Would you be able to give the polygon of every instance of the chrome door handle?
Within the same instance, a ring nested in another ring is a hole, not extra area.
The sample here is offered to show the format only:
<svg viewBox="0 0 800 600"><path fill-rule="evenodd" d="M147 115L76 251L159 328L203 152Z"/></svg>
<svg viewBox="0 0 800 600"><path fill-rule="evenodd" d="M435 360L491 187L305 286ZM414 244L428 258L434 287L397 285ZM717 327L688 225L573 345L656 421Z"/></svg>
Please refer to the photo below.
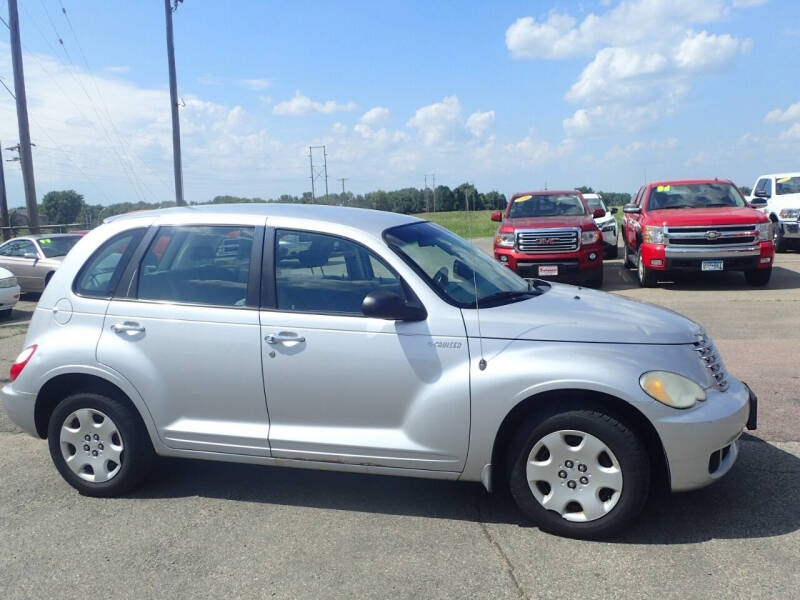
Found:
<svg viewBox="0 0 800 600"><path fill-rule="evenodd" d="M126 321L127 322L112 324L111 329L116 333L141 333L145 332L145 328L137 323L136 322Z"/></svg>
<svg viewBox="0 0 800 600"><path fill-rule="evenodd" d="M269 344L277 344L285 342L299 342L297 343L305 342L305 337L299 336L293 333L283 332L279 332L281 333L267 335L264 339Z"/></svg>

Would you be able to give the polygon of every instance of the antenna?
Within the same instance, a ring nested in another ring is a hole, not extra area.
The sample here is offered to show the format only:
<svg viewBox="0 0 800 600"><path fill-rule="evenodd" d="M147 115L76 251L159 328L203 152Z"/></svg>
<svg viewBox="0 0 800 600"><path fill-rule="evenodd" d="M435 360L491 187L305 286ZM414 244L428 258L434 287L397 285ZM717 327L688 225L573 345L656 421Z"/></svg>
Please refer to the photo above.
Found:
<svg viewBox="0 0 800 600"><path fill-rule="evenodd" d="M487 365L483 351L481 326L479 310L479 303L476 272L476 266L474 263L472 267L474 290L476 314L478 333L480 359L478 364L480 370L485 370ZM473 192L470 190L466 190L465 194L467 225L468 236L472 239L471 232L471 219L469 201L469 195ZM473 209L474 207L474 197L473 199Z"/></svg>

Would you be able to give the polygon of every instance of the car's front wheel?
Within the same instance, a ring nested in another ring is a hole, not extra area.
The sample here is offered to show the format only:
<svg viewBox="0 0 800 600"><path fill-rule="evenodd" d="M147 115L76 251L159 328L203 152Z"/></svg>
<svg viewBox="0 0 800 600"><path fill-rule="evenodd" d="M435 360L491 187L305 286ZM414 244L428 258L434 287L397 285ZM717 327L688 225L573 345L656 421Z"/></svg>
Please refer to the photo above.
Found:
<svg viewBox="0 0 800 600"><path fill-rule="evenodd" d="M767 285L771 277L772 268L754 269L748 270L744 272L745 279L748 285L756 287L761 287Z"/></svg>
<svg viewBox="0 0 800 600"><path fill-rule="evenodd" d="M50 418L48 429L49 448L53 462L64 479L82 494L90 496L107 497L123 494L139 483L146 474L154 454L151 442L138 415L130 405L118 399L96 393L82 392L71 395L58 404Z"/></svg>
<svg viewBox="0 0 800 600"><path fill-rule="evenodd" d="M656 274L653 270L646 267L640 253L637 263L637 276L641 287L655 287L657 280Z"/></svg>
<svg viewBox="0 0 800 600"><path fill-rule="evenodd" d="M520 428L510 446L507 465L511 493L522 512L543 530L562 536L590 539L612 535L630 524L639 514L647 499L650 474L648 457L645 447L633 430L612 416L593 410L571 410L539 420L531 419Z"/></svg>

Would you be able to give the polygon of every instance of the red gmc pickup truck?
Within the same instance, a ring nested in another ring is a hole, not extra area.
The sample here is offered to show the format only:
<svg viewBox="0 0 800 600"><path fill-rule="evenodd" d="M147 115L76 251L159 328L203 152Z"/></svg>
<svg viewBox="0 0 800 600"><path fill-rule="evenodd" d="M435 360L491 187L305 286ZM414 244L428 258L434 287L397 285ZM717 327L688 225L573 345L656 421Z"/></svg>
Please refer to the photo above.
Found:
<svg viewBox="0 0 800 600"><path fill-rule="evenodd" d="M504 213L498 212L492 213L492 220L501 222L494 239L494 254L496 259L524 278L560 279L593 287L601 287L603 280L603 252L602 235L592 217L603 217L606 211L599 209L591 212L583 196L575 190L563 191L541 191L513 195Z"/></svg>
<svg viewBox="0 0 800 600"><path fill-rule="evenodd" d="M640 188L633 202L623 207L624 219L622 230L624 259L625 267L637 267L639 284L644 287L654 287L659 277L670 271L742 271L748 284L755 286L765 286L770 278L774 255L769 219L746 201L736 186L730 180L699 180L669 181L649 183Z"/></svg>

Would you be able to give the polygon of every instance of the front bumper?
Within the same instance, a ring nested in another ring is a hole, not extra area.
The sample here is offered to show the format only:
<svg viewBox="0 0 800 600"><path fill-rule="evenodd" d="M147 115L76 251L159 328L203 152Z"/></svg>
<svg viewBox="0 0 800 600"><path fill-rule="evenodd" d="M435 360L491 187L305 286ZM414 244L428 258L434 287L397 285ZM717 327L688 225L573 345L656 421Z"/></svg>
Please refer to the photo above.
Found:
<svg viewBox="0 0 800 600"><path fill-rule="evenodd" d="M35 420L35 414L36 394L20 392L14 389L13 384L9 384L0 389L0 396L2 399L4 407L11 421L27 433L35 437L39 437L36 427Z"/></svg>
<svg viewBox="0 0 800 600"><path fill-rule="evenodd" d="M0 310L7 310L14 307L19 299L21 291L19 286L12 286L14 287L0 288Z"/></svg>
<svg viewBox="0 0 800 600"><path fill-rule="evenodd" d="M581 282L596 276L597 270L602 268L603 244L599 242L588 246L585 246L574 252L555 254L523 254L512 248L494 247L494 254L496 259L519 275L524 278L544 278L550 280L569 282ZM549 276L539 275L538 266L558 266L558 276Z"/></svg>
<svg viewBox="0 0 800 600"><path fill-rule="evenodd" d="M795 220L796 221L790 221L780 220L778 223L781 228L782 237L786 239L800 239L800 222Z"/></svg>
<svg viewBox="0 0 800 600"><path fill-rule="evenodd" d="M757 398L747 386L730 377L730 386L726 392L709 391L707 400L696 407L686 411L675 411L662 418L655 420L654 424L662 440L669 467L672 491L686 491L706 486L716 481L728 473L737 459L739 450L737 442L745 428L755 428L757 420Z"/></svg>
<svg viewBox="0 0 800 600"><path fill-rule="evenodd" d="M661 244L642 244L640 251L644 263L648 268L661 271L678 270L701 271L703 261L712 260L722 260L724 271L740 271L771 267L774 259L774 246L768 241L738 246L716 246L678 247Z"/></svg>

